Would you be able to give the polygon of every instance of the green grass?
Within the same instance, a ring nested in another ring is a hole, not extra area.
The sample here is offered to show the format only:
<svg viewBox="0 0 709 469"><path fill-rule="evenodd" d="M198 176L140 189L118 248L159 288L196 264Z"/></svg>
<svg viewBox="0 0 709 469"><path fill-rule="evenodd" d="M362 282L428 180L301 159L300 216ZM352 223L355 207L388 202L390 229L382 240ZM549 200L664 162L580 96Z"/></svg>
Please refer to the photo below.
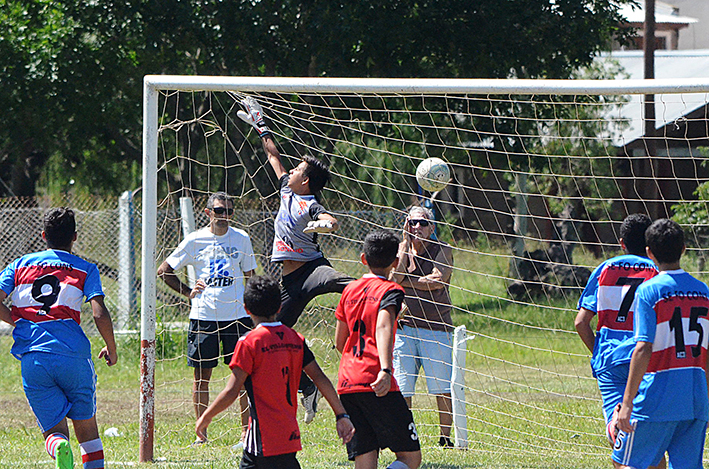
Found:
<svg viewBox="0 0 709 469"><path fill-rule="evenodd" d="M479 253L472 249L456 251L456 267L451 292L456 309L453 315L455 325L465 324L468 334L465 376L469 450L443 450L437 446L438 430L435 400L425 393L425 380L420 379L414 399L414 415L422 442L423 468L609 468L609 448L604 438L598 391L588 365L588 354L573 330L576 298L542 298L531 304L510 301L505 294L507 263L504 251L485 248L494 255ZM158 354L165 358L157 365L155 464L142 467L181 467L235 468L240 457L230 449L240 438L238 411L231 408L210 426L210 443L196 449L189 446L195 437L191 395L191 371L184 362L185 332L158 328ZM107 467L138 466L139 347L137 337L120 338L120 362L111 369L96 360L98 379L98 420L101 433L111 426L117 428L121 436L104 438ZM19 362L8 354L12 339L0 336L0 419L0 462L9 467L53 468L44 450L42 438L22 392ZM303 468L353 467L335 436L333 415L326 406L311 425L301 425L304 450L298 456ZM296 327L307 337L323 369L334 382L339 359L332 342L334 331L333 310L339 295L327 295L315 301ZM213 372L212 397L223 388L229 370L222 365ZM336 261L335 266L357 275L364 271L353 262ZM591 267L599 262L587 253L577 252L577 262ZM392 453L384 451L379 461L382 468L394 459ZM99 351L99 342L94 337L94 355ZM76 456L79 450L74 439L73 448ZM187 317L184 310L175 319ZM164 318L170 311L160 310Z"/></svg>

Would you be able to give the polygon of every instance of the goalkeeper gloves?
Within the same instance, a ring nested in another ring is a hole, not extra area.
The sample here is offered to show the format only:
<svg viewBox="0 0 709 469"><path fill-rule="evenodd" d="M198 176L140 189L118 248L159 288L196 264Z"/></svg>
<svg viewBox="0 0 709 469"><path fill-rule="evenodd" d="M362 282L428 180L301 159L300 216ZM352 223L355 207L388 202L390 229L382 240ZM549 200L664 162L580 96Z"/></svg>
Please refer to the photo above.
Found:
<svg viewBox="0 0 709 469"><path fill-rule="evenodd" d="M333 221L329 220L318 220L314 221L309 221L303 231L305 233L329 233L334 231Z"/></svg>
<svg viewBox="0 0 709 469"><path fill-rule="evenodd" d="M270 136L270 130L265 122L261 105L254 99L249 96L241 101L241 103L245 109L237 111L237 116L247 123L254 127L258 133L259 137Z"/></svg>

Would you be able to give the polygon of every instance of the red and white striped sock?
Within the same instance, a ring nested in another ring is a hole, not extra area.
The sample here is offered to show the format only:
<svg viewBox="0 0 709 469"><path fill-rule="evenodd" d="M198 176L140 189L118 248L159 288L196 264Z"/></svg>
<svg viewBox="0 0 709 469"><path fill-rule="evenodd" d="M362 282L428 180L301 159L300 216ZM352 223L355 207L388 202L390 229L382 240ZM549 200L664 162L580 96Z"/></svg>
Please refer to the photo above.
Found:
<svg viewBox="0 0 709 469"><path fill-rule="evenodd" d="M60 433L53 433L48 436L45 441L45 448L47 452L52 458L52 459L56 459L56 450L58 445L63 441L68 441L68 438L64 435Z"/></svg>
<svg viewBox="0 0 709 469"><path fill-rule="evenodd" d="M104 469L104 458L103 447L101 439L97 437L97 439L81 443L80 444L80 448L82 456L83 468L86 469Z"/></svg>

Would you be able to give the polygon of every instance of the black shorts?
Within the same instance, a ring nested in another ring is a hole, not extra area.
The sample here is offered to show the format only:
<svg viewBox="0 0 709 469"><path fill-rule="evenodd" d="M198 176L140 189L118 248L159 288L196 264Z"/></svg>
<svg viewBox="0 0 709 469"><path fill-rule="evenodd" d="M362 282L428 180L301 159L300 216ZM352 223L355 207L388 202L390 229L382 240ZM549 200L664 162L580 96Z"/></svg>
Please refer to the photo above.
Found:
<svg viewBox="0 0 709 469"><path fill-rule="evenodd" d="M232 321L209 321L190 319L187 350L188 356L188 366L196 368L213 368L217 366L220 355L220 342L222 347L221 354L224 358L224 363L229 365L238 339L253 328L253 321L248 317Z"/></svg>
<svg viewBox="0 0 709 469"><path fill-rule="evenodd" d="M400 391L393 391L382 397L378 397L372 392L351 393L339 395L342 403L350 417L356 431L351 441L347 444L348 458L352 461L358 456L385 448L389 448L393 453L421 451L417 432L412 413L408 407Z"/></svg>
<svg viewBox="0 0 709 469"><path fill-rule="evenodd" d="M355 279L334 269L326 258L322 257L306 263L294 271L282 277L281 286L281 292L282 306L277 319L289 327L293 327L309 302L317 296L328 293L342 293L343 289Z"/></svg>
<svg viewBox="0 0 709 469"><path fill-rule="evenodd" d="M296 453L289 453L280 455L265 457L267 456L256 456L244 450L240 464L239 469L300 469L300 465L296 458Z"/></svg>

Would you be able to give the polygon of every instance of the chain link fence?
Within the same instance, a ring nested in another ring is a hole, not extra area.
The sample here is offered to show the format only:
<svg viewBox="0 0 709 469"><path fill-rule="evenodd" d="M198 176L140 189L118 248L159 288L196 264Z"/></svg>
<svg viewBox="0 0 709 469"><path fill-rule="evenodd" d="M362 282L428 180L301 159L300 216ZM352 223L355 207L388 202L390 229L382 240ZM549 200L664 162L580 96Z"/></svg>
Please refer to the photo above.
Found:
<svg viewBox="0 0 709 469"><path fill-rule="evenodd" d="M139 325L142 208L138 190L136 194L128 192L119 197L107 197L68 195L61 202L45 197L17 197L0 199L0 228L5 237L0 247L0 263L2 268L22 255L46 249L46 245L41 236L43 216L50 207L68 206L75 210L78 236L73 250L75 254L97 265L101 274L106 304L113 317L116 331L120 333L138 332ZM362 240L367 233L377 227L402 227L404 215L393 211L363 211L350 211L339 217L340 223L338 234L319 237L319 243L330 260L342 269L350 272L357 271ZM235 201L234 226L244 230L250 235L258 265L257 272L280 276L279 266L269 263L273 234L273 222L276 212L275 201ZM169 200L158 212L158 235L156 264L160 264L184 238L183 224L179 205ZM158 282L157 299L161 316L159 322L181 328L190 310L187 300L175 294L161 282ZM194 199L194 226L198 229L209 223L205 211L207 196ZM97 335L89 304L82 307L82 326L88 335ZM11 327L0 324L0 334L11 334Z"/></svg>

